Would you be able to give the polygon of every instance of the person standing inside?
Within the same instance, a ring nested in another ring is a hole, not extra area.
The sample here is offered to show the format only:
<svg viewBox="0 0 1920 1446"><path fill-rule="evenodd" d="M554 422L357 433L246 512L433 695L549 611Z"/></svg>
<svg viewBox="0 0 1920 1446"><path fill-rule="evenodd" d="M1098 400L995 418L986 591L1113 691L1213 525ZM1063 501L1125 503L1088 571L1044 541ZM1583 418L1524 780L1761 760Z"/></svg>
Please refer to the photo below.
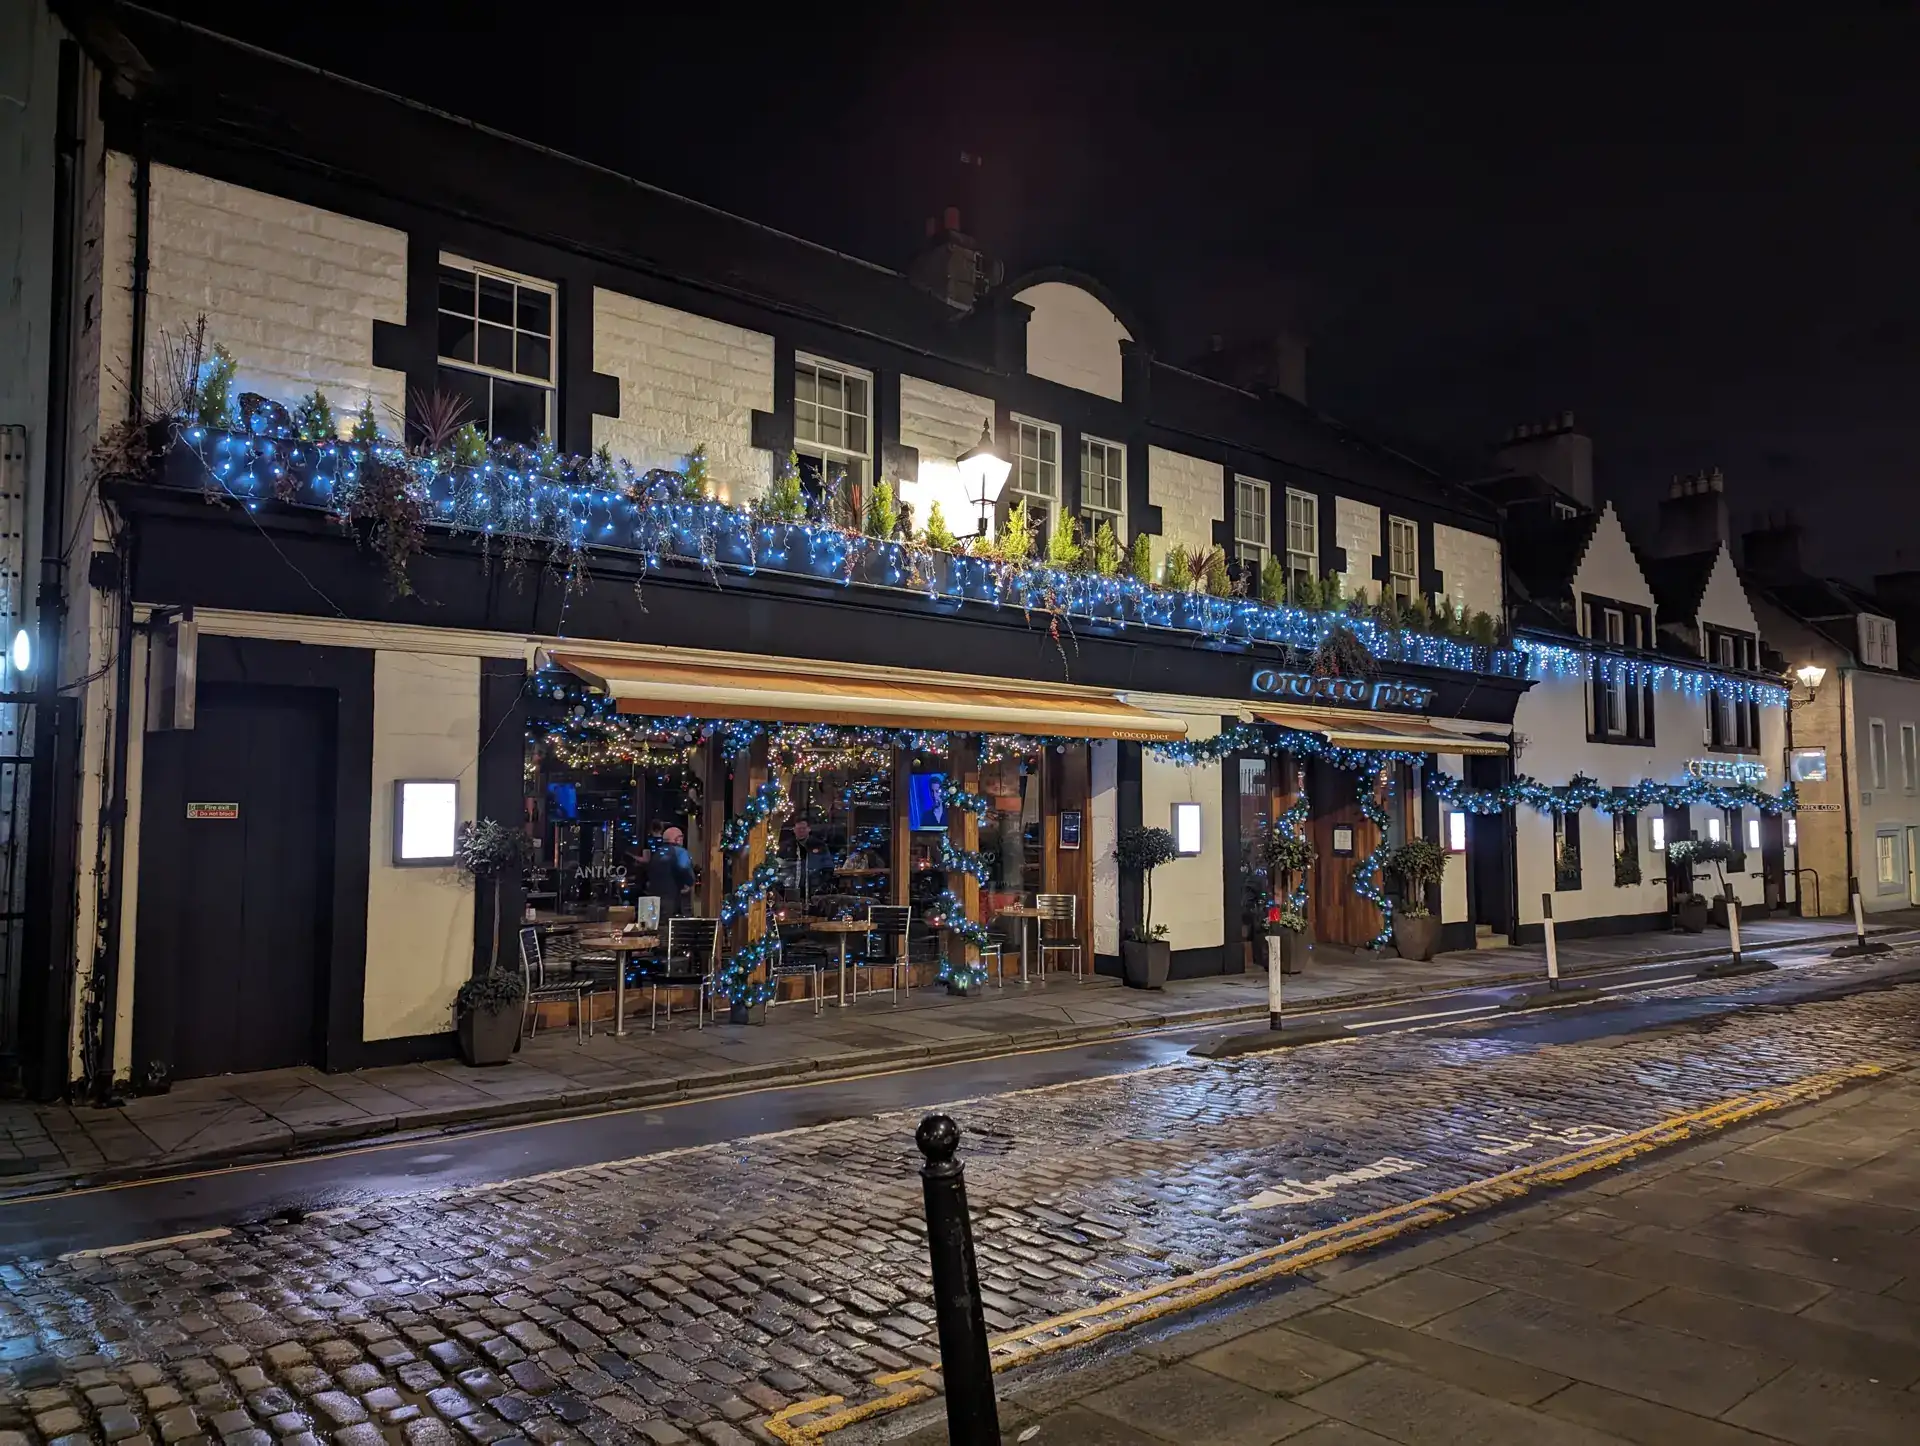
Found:
<svg viewBox="0 0 1920 1446"><path fill-rule="evenodd" d="M659 897L661 922L689 913L688 894L695 880L692 858L684 846L684 834L680 828L670 825L645 855L645 893Z"/></svg>

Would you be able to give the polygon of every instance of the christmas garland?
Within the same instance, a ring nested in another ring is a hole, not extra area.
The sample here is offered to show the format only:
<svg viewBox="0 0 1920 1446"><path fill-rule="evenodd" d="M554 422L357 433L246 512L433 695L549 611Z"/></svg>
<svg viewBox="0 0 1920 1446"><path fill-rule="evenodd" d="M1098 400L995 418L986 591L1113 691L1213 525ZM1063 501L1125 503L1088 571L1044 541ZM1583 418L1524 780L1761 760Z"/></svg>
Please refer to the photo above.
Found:
<svg viewBox="0 0 1920 1446"><path fill-rule="evenodd" d="M1393 901L1385 886L1385 861L1391 850L1388 833L1391 805L1398 778L1391 768L1383 766L1378 771L1376 783L1385 787L1358 790L1358 805L1363 817L1376 827L1377 842L1356 873L1353 884L1354 891L1380 910L1382 926L1368 947L1375 949L1383 947L1392 937Z"/></svg>
<svg viewBox="0 0 1920 1446"><path fill-rule="evenodd" d="M764 915L761 929L724 960L716 984L716 992L725 994L731 1004L742 1004L746 1009L773 1001L777 986L769 967L766 978L756 982L754 976L763 964L770 964L778 944L773 932L765 927ZM738 814L727 823L721 834L722 849L737 856L750 845L754 830L788 811L790 806L781 778L773 774L755 791ZM777 861L769 856L729 892L719 910L723 925L744 917L751 919L752 906L766 899L781 875Z"/></svg>
<svg viewBox="0 0 1920 1446"><path fill-rule="evenodd" d="M947 887L930 903L926 918L930 928L950 930L975 952L972 958L959 968L942 955L938 978L959 993L986 982L985 962L978 952L991 942L991 932L986 925L969 917L963 901ZM947 870L967 873L983 886L988 883L992 872L984 854L977 850L960 849L950 844L951 833L943 836L939 861ZM942 788L942 798L948 810L960 809L971 813L984 822L992 806L986 797L949 782Z"/></svg>

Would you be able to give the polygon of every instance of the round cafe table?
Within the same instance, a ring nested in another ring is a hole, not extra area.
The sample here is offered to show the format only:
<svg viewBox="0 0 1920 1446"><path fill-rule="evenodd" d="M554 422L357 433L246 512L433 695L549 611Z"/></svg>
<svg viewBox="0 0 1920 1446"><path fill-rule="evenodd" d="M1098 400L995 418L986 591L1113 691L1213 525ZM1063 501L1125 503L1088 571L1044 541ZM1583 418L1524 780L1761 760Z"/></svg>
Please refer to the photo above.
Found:
<svg viewBox="0 0 1920 1446"><path fill-rule="evenodd" d="M852 937L869 933L873 928L867 920L819 920L808 923L808 931L812 933L839 936L838 1007L846 1007L846 980L848 941Z"/></svg>
<svg viewBox="0 0 1920 1446"><path fill-rule="evenodd" d="M615 934L581 939L583 947L614 954L616 961L616 1015L614 1037L624 1037L624 1003L628 963L631 955L651 953L659 947L658 935L642 934L631 935Z"/></svg>
<svg viewBox="0 0 1920 1446"><path fill-rule="evenodd" d="M1032 920L1036 956L1040 949L1042 912L1034 905L1017 905L998 910L997 918L1014 918L1019 921L1019 930L1021 965L1021 984L1028 985L1029 955L1026 947L1027 921ZM1046 983L1045 971L1043 967L1039 972L1040 981L1044 987Z"/></svg>

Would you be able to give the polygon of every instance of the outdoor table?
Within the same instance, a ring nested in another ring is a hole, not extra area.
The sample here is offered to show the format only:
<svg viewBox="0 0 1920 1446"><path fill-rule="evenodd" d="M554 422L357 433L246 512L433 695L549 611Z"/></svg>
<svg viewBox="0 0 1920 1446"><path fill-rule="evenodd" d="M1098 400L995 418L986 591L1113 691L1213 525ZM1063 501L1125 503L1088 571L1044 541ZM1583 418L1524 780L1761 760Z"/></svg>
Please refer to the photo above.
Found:
<svg viewBox="0 0 1920 1446"><path fill-rule="evenodd" d="M839 936L839 958L838 1007L846 1007L846 978L848 941L851 937L871 932L871 924L865 920L820 920L809 922L807 926L809 932Z"/></svg>
<svg viewBox="0 0 1920 1446"><path fill-rule="evenodd" d="M997 918L1012 918L1019 921L1019 935L1021 959L1021 981L1024 987L1028 982L1028 971L1029 955L1026 946L1026 921L1032 920L1035 943L1035 954L1040 953L1042 912L1035 906L1020 905L1008 907L998 911ZM1043 967L1039 972L1040 981L1044 987L1046 983L1045 971Z"/></svg>
<svg viewBox="0 0 1920 1446"><path fill-rule="evenodd" d="M633 935L615 934L582 939L583 946L614 953L616 961L616 1016L614 1037L624 1037L624 1003L629 955L650 953L659 947L658 935L637 934Z"/></svg>

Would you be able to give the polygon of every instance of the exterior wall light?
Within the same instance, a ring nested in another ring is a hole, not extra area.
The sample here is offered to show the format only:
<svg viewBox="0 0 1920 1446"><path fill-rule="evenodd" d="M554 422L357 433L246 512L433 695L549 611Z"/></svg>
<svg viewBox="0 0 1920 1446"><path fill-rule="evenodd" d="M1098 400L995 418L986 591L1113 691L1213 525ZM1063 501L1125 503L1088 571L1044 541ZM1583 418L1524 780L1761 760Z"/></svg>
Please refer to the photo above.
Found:
<svg viewBox="0 0 1920 1446"><path fill-rule="evenodd" d="M403 779L394 782L393 845L393 864L402 867L450 865L456 861L458 825L458 783L454 780L428 779Z"/></svg>
<svg viewBox="0 0 1920 1446"><path fill-rule="evenodd" d="M1823 681L1827 671L1825 667L1809 662L1795 670L1795 676L1801 684L1807 688L1810 693L1818 689Z"/></svg>
<svg viewBox="0 0 1920 1446"><path fill-rule="evenodd" d="M1201 804L1189 803L1174 803L1172 821L1177 856L1197 856L1203 851Z"/></svg>
<svg viewBox="0 0 1920 1446"><path fill-rule="evenodd" d="M991 423L983 424L982 441L958 457L957 466L970 500L978 503L980 510L979 534L985 536L988 529L988 514L998 499L1011 470L1011 462L996 450L991 431Z"/></svg>

